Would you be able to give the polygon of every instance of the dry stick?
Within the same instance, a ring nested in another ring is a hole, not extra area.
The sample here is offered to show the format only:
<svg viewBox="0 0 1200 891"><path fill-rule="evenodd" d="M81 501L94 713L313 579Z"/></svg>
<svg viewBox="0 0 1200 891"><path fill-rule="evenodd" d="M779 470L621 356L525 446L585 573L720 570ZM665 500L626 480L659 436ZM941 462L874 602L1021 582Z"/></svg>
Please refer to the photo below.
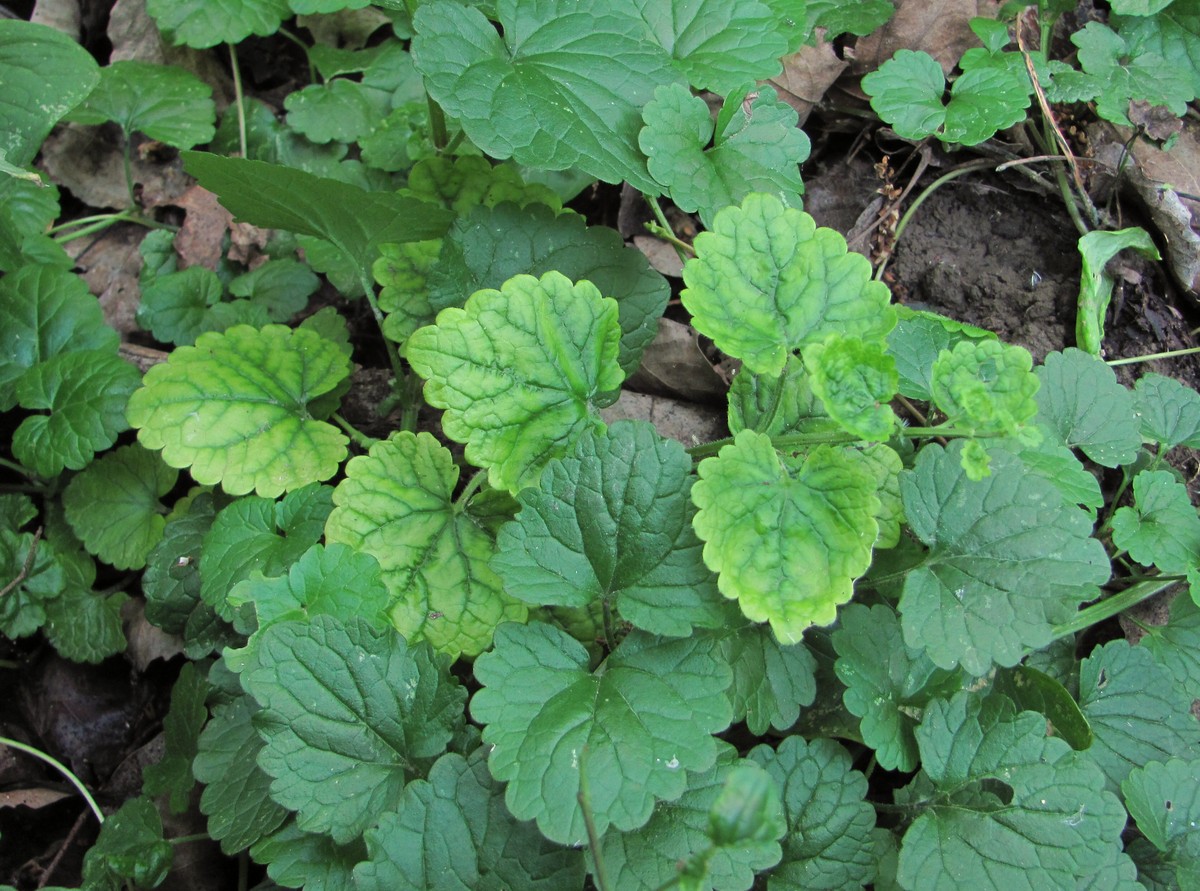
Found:
<svg viewBox="0 0 1200 891"><path fill-rule="evenodd" d="M35 559L38 546L43 531L42 527L38 527L34 534L33 540L30 546L29 552L23 565L16 578L6 585L0 591L0 598L7 594L28 577L33 565Z"/></svg>
<svg viewBox="0 0 1200 891"><path fill-rule="evenodd" d="M79 815L54 857L43 871L36 887L39 889L44 888L60 863L63 857L80 831L90 812L85 808Z"/></svg>

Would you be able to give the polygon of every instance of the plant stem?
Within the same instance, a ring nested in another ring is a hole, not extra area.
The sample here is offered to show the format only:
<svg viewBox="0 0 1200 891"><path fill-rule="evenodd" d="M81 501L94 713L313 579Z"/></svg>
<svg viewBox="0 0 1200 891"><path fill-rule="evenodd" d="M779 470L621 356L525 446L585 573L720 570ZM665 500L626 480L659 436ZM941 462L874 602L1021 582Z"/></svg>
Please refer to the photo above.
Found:
<svg viewBox="0 0 1200 891"><path fill-rule="evenodd" d="M1052 638L1056 639L1068 636L1117 615L1135 605L1179 583L1180 579L1174 576L1168 579L1160 577L1135 584L1112 596L1079 611L1071 620L1052 629Z"/></svg>
<svg viewBox="0 0 1200 891"><path fill-rule="evenodd" d="M207 832L203 833L199 833L167 839L165 840L172 845L176 845L211 840L212 837Z"/></svg>
<svg viewBox="0 0 1200 891"><path fill-rule="evenodd" d="M0 597L6 595L15 588L23 581L28 578L35 562L38 546L44 529L39 527L34 534L28 553L24 562L16 577L7 583L0 591Z"/></svg>
<svg viewBox="0 0 1200 891"><path fill-rule="evenodd" d="M9 738L0 736L0 744L22 751L43 761L60 772L77 790L83 797L99 822L103 823L105 818L94 798L79 779L64 765L49 755L37 749Z"/></svg>
<svg viewBox="0 0 1200 891"><path fill-rule="evenodd" d="M248 154L247 139L247 131L244 104L244 97L236 48L233 43L228 43L232 76L234 85L238 124L240 154L242 158L247 158Z"/></svg>
<svg viewBox="0 0 1200 891"><path fill-rule="evenodd" d="M432 97L427 94L427 101L431 138L434 146L438 153L442 154L446 149L449 142L444 113L440 106Z"/></svg>
<svg viewBox="0 0 1200 891"><path fill-rule="evenodd" d="M577 797L583 817L594 864L594 879L599 891L609 891L606 871L599 844L600 840L595 825L590 805L585 759L587 754L586 745L580 755L580 767L579 778L580 786Z"/></svg>
<svg viewBox="0 0 1200 891"><path fill-rule="evenodd" d="M98 215L68 222L53 228L48 234L55 233L85 223L78 230L59 235L54 239L61 245L106 229L119 223L127 222L153 229L165 229L176 233L180 227L149 219L136 210L130 209L119 213Z"/></svg>
<svg viewBox="0 0 1200 891"><path fill-rule="evenodd" d="M676 237L655 196L643 192L643 197L651 208L658 223L658 227L654 227L650 224L646 224L647 231L667 241L674 246L681 261L685 262L691 257L695 256L695 248Z"/></svg>
<svg viewBox="0 0 1200 891"><path fill-rule="evenodd" d="M21 668L20 663L10 660L6 660L0 659L0 670L15 670Z"/></svg>
<svg viewBox="0 0 1200 891"><path fill-rule="evenodd" d="M379 442L378 438L371 437L360 431L351 424L339 412L334 412L331 417L347 434L354 443L365 450L369 450L373 445Z"/></svg>
<svg viewBox="0 0 1200 891"><path fill-rule="evenodd" d="M360 282L365 294L380 332L396 381L403 382L407 380L407 376L401 363L396 344L386 337L383 332L384 315L379 306L374 289L374 284L369 275L360 271Z"/></svg>
<svg viewBox="0 0 1200 891"><path fill-rule="evenodd" d="M36 476L31 471L19 464L0 457L0 468L8 469L27 479L32 479Z"/></svg>
<svg viewBox="0 0 1200 891"><path fill-rule="evenodd" d="M132 148L130 134L126 133L124 141L123 164L128 196L130 200L130 210L139 207L135 194L132 167Z"/></svg>
<svg viewBox="0 0 1200 891"><path fill-rule="evenodd" d="M851 433L832 431L823 433L779 435L771 437L772 444L780 451L785 451L789 448L827 444L848 444L864 441ZM935 437L958 438L988 435L978 431L957 429L951 426L926 426L924 427L906 427L902 429L904 435L910 437ZM687 449L688 454L695 460L715 455L725 446L734 443L734 437L727 437L710 443L704 443Z"/></svg>
<svg viewBox="0 0 1200 891"><path fill-rule="evenodd" d="M1107 361L1108 366L1115 366L1132 364L1160 359L1174 358L1194 354L1200 352L1200 347L1182 349L1162 352L1151 354Z"/></svg>
<svg viewBox="0 0 1200 891"><path fill-rule="evenodd" d="M477 491L481 488L487 477L487 471L481 470L474 474L455 501L456 506L460 507L464 507Z"/></svg>
<svg viewBox="0 0 1200 891"><path fill-rule="evenodd" d="M311 59L309 52L309 47L295 34L284 28L281 27L277 29L277 33L297 45L304 52L309 71L310 83L314 84L318 83L318 73Z"/></svg>

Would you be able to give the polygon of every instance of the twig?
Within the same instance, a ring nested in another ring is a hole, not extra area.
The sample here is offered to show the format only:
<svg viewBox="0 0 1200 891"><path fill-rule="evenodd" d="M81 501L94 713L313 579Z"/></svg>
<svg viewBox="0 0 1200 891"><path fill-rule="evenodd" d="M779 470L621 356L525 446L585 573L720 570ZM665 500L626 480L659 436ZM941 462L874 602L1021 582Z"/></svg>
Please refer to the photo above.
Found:
<svg viewBox="0 0 1200 891"><path fill-rule="evenodd" d="M85 808L79 815L53 858L43 871L38 881L37 889L44 888L60 863L65 854L82 828L90 812Z"/></svg>

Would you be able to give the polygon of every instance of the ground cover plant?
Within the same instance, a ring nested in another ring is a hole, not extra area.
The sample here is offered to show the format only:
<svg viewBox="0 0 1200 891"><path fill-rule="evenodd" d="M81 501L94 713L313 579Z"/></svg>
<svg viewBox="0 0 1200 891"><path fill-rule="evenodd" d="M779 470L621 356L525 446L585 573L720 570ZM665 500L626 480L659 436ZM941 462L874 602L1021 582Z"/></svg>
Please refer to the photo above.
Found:
<svg viewBox="0 0 1200 891"><path fill-rule="evenodd" d="M82 888L169 887L186 848L213 841L234 861L240 888L397 889L1186 888L1200 882L1200 660L1200 520L1173 455L1200 446L1200 394L1153 372L1126 387L1102 357L1114 281L1105 264L1123 248L1158 255L1149 230L1107 218L1073 168L1052 110L1070 101L1123 125L1139 102L1178 118L1196 94L1200 32L1193 0L1111 3L1111 14L1065 33L1062 2L1007 8L971 24L980 41L952 69L905 48L862 81L874 111L902 137L970 147L1029 117L1057 191L1081 230L1077 344L1041 359L983 329L895 301L880 268L803 210L810 139L769 81L800 47L872 34L894 14L891 3L776 0L627 2L378 2L384 37L358 49L295 34L293 18L364 9L346 0L243 0L220 8L190 0L149 0L146 11L173 44L222 51L236 75L249 37L299 41L314 81L282 99L283 116L243 93L219 117L206 82L182 68L127 59L104 64L45 25L0 20L0 162L0 407L11 432L0 460L0 633L13 648L0 671L20 672L23 646L42 642L70 661L99 664L125 650L128 605L178 641L160 757L144 767L140 795L104 802L43 746L4 738L72 783L102 826L81 864ZM612 229L567 207L593 181L632 188L683 262L678 311L737 368L725 400L728 438L681 444L643 420L601 420L652 346L673 286ZM237 219L275 233L249 265L230 238L210 266L181 264L180 232L146 203L132 170L146 138L164 148ZM138 324L163 350L142 368L132 363L63 245L117 223L141 226ZM69 218L32 162L63 118L120 140L127 209ZM377 415L394 421L379 437L357 429L347 409L372 362L390 376ZM1134 644L1114 632L1113 618L1166 591L1177 591L1168 620ZM173 834L163 823L192 808L204 816L201 834ZM667 208L696 215L695 238L673 229Z"/></svg>

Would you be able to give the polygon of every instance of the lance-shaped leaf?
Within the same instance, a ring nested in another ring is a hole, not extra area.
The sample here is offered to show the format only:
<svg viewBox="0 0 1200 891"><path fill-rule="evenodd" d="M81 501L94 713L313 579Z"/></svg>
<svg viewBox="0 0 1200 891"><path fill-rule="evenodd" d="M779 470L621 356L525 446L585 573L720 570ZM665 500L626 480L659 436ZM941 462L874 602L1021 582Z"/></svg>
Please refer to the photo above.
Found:
<svg viewBox="0 0 1200 891"><path fill-rule="evenodd" d="M334 491L335 508L326 525L326 541L343 543L375 557L382 569L382 577L390 595L390 620L409 640L426 639L440 651L475 656L489 645L495 627L505 621L524 621L526 607L503 593L500 581L487 565L495 550L493 536L452 497L460 475L451 454L429 434L401 433L372 447L368 456L355 457L347 466L346 477Z"/></svg>
<svg viewBox="0 0 1200 891"><path fill-rule="evenodd" d="M804 351L804 360L812 375L811 386L831 417L845 429L866 440L881 441L888 439L896 425L896 416L887 403L896 395L899 381L894 359L884 352L880 343L834 334L822 342L810 345Z"/></svg>
<svg viewBox="0 0 1200 891"><path fill-rule="evenodd" d="M257 761L272 778L271 797L297 814L297 826L307 831L328 833L341 845L355 839L382 814L397 807L405 782L416 774L418 760L433 758L443 752L460 720L466 693L449 674L447 658L436 656L426 644L410 646L393 630L378 631L360 620L343 625L328 616L316 616L307 622L281 622L264 629L250 665L242 672L242 685L262 706L260 733L266 744Z"/></svg>
<svg viewBox="0 0 1200 891"><path fill-rule="evenodd" d="M1146 566L1156 566L1165 573L1185 573L1200 565L1200 519L1185 486L1169 471L1143 471L1133 478L1134 505L1119 507L1112 517L1113 544L1127 551L1134 560Z"/></svg>
<svg viewBox="0 0 1200 891"><path fill-rule="evenodd" d="M838 628L831 637L838 656L835 667L838 678L847 686L842 695L847 709L861 719L860 728L864 742L872 748L880 765L889 770L911 771L917 769L919 756L914 731L919 721L920 710L935 696L955 691L960 685L959 673L939 670L924 652L904 644L899 618L890 607L880 604L869 608L860 604L850 604L840 612Z"/></svg>
<svg viewBox="0 0 1200 891"><path fill-rule="evenodd" d="M1200 724L1191 713L1192 699L1167 671L1155 661L1151 653L1143 647L1131 647L1127 641L1117 640L1100 647L1080 664L1079 706L1092 727L1094 739L1087 753L1105 774L1107 789L1116 792L1131 770L1153 761L1165 761L1173 757L1190 757L1200 745Z"/></svg>
<svg viewBox="0 0 1200 891"><path fill-rule="evenodd" d="M713 655L714 640L699 635L684 639L661 640L635 630L607 659L602 672L590 673L586 649L563 632L539 622L524 626L507 624L497 630L495 648L475 661L475 676L484 687L471 701L471 715L485 726L482 739L493 746L488 765L496 779L507 781L506 804L517 819L535 819L544 836L563 844L578 845L587 840L578 794L587 795L598 832L638 828L649 819L656 800L675 800L685 791L688 772L708 770L716 761L718 742L712 735L728 726L731 712L724 692L730 682L729 668Z"/></svg>
<svg viewBox="0 0 1200 891"><path fill-rule="evenodd" d="M318 176L297 169L264 162L192 151L183 154L185 170L218 196L224 206L239 220L265 228L278 228L323 239L336 246L359 275L368 277L381 244L442 237L454 216L449 212L410 197L387 191L370 192L349 183Z"/></svg>
<svg viewBox="0 0 1200 891"><path fill-rule="evenodd" d="M13 435L12 452L20 461L43 477L53 477L66 468L83 469L96 454L114 444L118 434L129 427L125 417L126 405L142 378L135 367L107 350L89 350L60 355L29 370L16 385L17 400L25 409L49 409L50 415L35 414L23 420Z"/></svg>
<svg viewBox="0 0 1200 891"><path fill-rule="evenodd" d="M425 398L433 405L446 410L442 426L447 436L466 445L466 459L488 470L491 485L514 492L535 481L548 460L564 454L585 430L604 427L592 408L599 395L616 390L624 376L617 362L620 334L617 305L586 281L573 284L560 273L548 272L539 279L523 274L506 281L500 290L482 290L472 295L463 309L451 308L440 313L436 324L419 330L408 340L407 359L426 381Z"/></svg>
<svg viewBox="0 0 1200 891"><path fill-rule="evenodd" d="M1140 419L1141 435L1167 449L1183 443L1194 448L1200 446L1200 394L1176 380L1149 372L1137 381L1134 392L1136 415Z"/></svg>
<svg viewBox="0 0 1200 891"><path fill-rule="evenodd" d="M805 891L861 888L875 877L875 851L872 837L875 821L874 809L865 799L867 788L866 778L853 768L849 753L834 740L818 739L807 742L799 735L786 738L775 751L762 744L751 751L748 758L763 766L781 790L788 831L784 837L782 863L771 872L770 887L774 891Z"/></svg>
<svg viewBox="0 0 1200 891"><path fill-rule="evenodd" d="M723 749L714 768L688 776L688 788L677 800L660 802L648 822L638 829L620 833L611 831L603 836L600 851L615 889L657 889L677 878L680 864L707 852L704 887L724 891L746 891L753 885L755 873L777 864L782 854L777 838L784 832L783 813L776 784L754 763L739 760L732 748ZM760 835L714 845L712 817L716 809L722 829L731 828L729 818L737 815L731 795L721 799L728 782L749 783L744 772L750 772L763 794L754 811L748 815L752 827L757 821Z"/></svg>
<svg viewBox="0 0 1200 891"><path fill-rule="evenodd" d="M643 107L658 86L682 80L664 49L648 37L645 23L634 12L604 3L555 0L531 6L515 0L498 0L497 17L505 32L502 37L480 11L445 0L423 3L415 15L412 53L430 94L452 117L457 118L471 141L489 155L552 170L577 167L607 182L629 181L636 189L658 194L636 143Z"/></svg>
<svg viewBox="0 0 1200 891"><path fill-rule="evenodd" d="M149 0L146 9L160 29L170 36L173 42L199 49L204 49L222 43L236 44L252 34L262 36L273 34L284 19L292 14L287 0L226 0L216 5L196 0Z"/></svg>
<svg viewBox="0 0 1200 891"><path fill-rule="evenodd" d="M90 552L118 569L139 569L144 566L148 555L161 538L166 524L165 510L159 500L174 486L178 475L175 470L164 465L157 455L133 444L108 454L93 463L71 481L63 493L63 504L68 522Z"/></svg>
<svg viewBox="0 0 1200 891"><path fill-rule="evenodd" d="M1063 352L1050 353L1034 373L1042 383L1036 394L1038 406L1037 423L1052 432L1052 438L1069 448L1080 448L1091 460L1108 467L1130 463L1135 459L1141 440L1133 395L1118 382L1112 369L1100 359L1071 347Z"/></svg>
<svg viewBox="0 0 1200 891"><path fill-rule="evenodd" d="M46 136L62 116L88 95L99 80L99 69L91 54L70 37L48 26L19 20L0 20L0 83L4 84L3 95L0 99L0 160L22 168L32 162Z"/></svg>
<svg viewBox="0 0 1200 891"><path fill-rule="evenodd" d="M737 599L743 612L753 621L768 621L782 643L796 643L809 625L832 623L838 606L851 598L853 581L867 569L878 528L875 516L879 507L873 477L846 451L824 446L814 449L802 462L785 460L774 448L769 437L745 429L718 456L701 462L692 497L699 510L693 522L698 535L705 541L704 560L717 573L722 594Z"/></svg>
<svg viewBox="0 0 1200 891"><path fill-rule="evenodd" d="M136 131L152 139L183 149L211 141L215 133L215 108L210 87L189 71L173 66L133 60L115 61L102 70L100 82L82 105L71 114L71 120L87 124L98 124L115 121L128 138Z"/></svg>
<svg viewBox="0 0 1200 891"><path fill-rule="evenodd" d="M902 887L947 891L969 887L1028 887L1031 875L1036 874L1050 887L1099 887L1090 883L1098 873L1131 865L1121 852L1120 836L1127 817L1116 795L1103 790L1103 777L1085 753L1074 753L1062 739L1046 737L1045 717L1035 712L1016 713L1010 701L996 694L982 701L969 693L960 693L950 700L931 701L916 735L925 772L913 786L897 794L901 804L925 803L924 810L906 831L901 844L898 879Z"/></svg>
<svg viewBox="0 0 1200 891"><path fill-rule="evenodd" d="M582 854L550 843L531 824L517 822L504 805L504 788L490 776L483 748L478 748L467 758L453 752L443 756L432 766L427 780L416 780L408 785L396 811L387 814L365 835L370 859L354 868L355 888L364 891L500 891L509 888L527 891L555 891L582 886L584 874Z"/></svg>
<svg viewBox="0 0 1200 891"><path fill-rule="evenodd" d="M797 112L776 97L775 90L763 86L755 99L747 96L744 106L737 94L725 100L738 106L724 131L717 133L707 103L680 83L656 89L655 97L642 112L646 123L638 141L647 156L649 169L679 207L690 212L698 211L705 226L710 226L718 210L736 204L752 192L769 192L783 198L789 206L800 207L803 185L797 166L808 158L811 146L807 137L797 126Z"/></svg>
<svg viewBox="0 0 1200 891"><path fill-rule="evenodd" d="M8 410L16 404L15 383L30 369L62 353L92 350L115 352L120 340L119 335L105 323L99 303L89 292L83 280L70 272L41 265L27 265L0 279L0 410Z"/></svg>
<svg viewBox="0 0 1200 891"><path fill-rule="evenodd" d="M817 227L811 216L785 205L775 196L755 193L747 196L740 206L727 208L717 214L712 231L699 234L695 242L696 256L685 265L683 274L687 287L681 296L697 330L712 338L723 351L742 360L750 372L777 374L783 370L788 353L836 333L870 340L884 337L895 323L895 312L888 304L891 296L885 284L871 280L871 266L864 256L847 251L845 239L832 229Z"/></svg>
<svg viewBox="0 0 1200 891"><path fill-rule="evenodd" d="M537 488L527 488L517 496L523 510L501 529L491 564L511 595L534 605L586 607L598 599L638 627L657 634L687 636L695 625L714 628L723 622L723 603L710 570L705 566L691 522L694 510L688 497L692 485L691 460L679 443L661 438L649 423L617 422L605 435L587 431L570 456L549 462Z"/></svg>
<svg viewBox="0 0 1200 891"><path fill-rule="evenodd" d="M1085 512L1058 499L1046 499L1044 484L1027 474L1019 460L1001 450L991 450L992 474L980 481L970 480L960 462L961 441L954 442L945 450L933 444L920 450L914 470L905 472L900 484L909 527L930 549L923 563L908 574L899 606L905 641L911 647L924 649L935 664L948 669L960 665L973 676L983 675L994 664L1014 666L1028 650L1041 649L1051 641L1053 625L1067 620L1081 602L1096 597L1095 586L1106 582L1112 569L1102 543L1090 537L1091 521Z"/></svg>
<svg viewBox="0 0 1200 891"><path fill-rule="evenodd" d="M175 349L167 362L151 368L141 389L129 399L128 422L139 429L139 441L148 448L161 449L167 465L188 469L197 482L222 485L231 495L254 491L267 498L332 476L345 456L347 439L336 427L312 416L309 406L322 395L334 389L349 375L349 360L339 348L312 331L271 325L259 330L239 325L225 332L203 334L193 347Z"/></svg>

